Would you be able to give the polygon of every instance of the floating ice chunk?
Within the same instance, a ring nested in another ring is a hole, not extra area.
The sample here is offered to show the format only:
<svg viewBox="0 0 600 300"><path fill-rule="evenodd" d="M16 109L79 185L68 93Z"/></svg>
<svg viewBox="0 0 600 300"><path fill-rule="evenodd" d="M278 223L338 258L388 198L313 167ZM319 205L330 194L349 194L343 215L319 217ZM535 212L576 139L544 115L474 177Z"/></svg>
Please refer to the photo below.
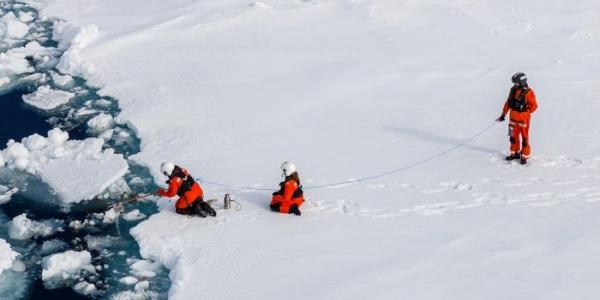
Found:
<svg viewBox="0 0 600 300"><path fill-rule="evenodd" d="M88 249L92 250L101 251L101 250L106 249L112 246L115 239L109 235L103 236L95 236L87 235L83 238L86 242Z"/></svg>
<svg viewBox="0 0 600 300"><path fill-rule="evenodd" d="M0 76L4 77L7 76L12 76L35 71L34 70L25 58L25 55L12 52L8 52L6 53L0 53Z"/></svg>
<svg viewBox="0 0 600 300"><path fill-rule="evenodd" d="M19 18L20 22L24 23L28 23L34 20L34 15L28 12L23 12L22 10L19 14Z"/></svg>
<svg viewBox="0 0 600 300"><path fill-rule="evenodd" d="M12 266L13 262L18 255L18 253L13 251L10 246L5 240L1 239L0 240L0 275L4 270L12 268Z"/></svg>
<svg viewBox="0 0 600 300"><path fill-rule="evenodd" d="M155 277L157 272L159 272L161 266L158 262L154 262L149 260L138 260L130 265L130 273L138 278L151 278Z"/></svg>
<svg viewBox="0 0 600 300"><path fill-rule="evenodd" d="M5 76L6 77L1 77L0 80L0 87L1 87L8 84L11 81L10 78Z"/></svg>
<svg viewBox="0 0 600 300"><path fill-rule="evenodd" d="M118 218L118 214L114 208L111 208L104 213L103 222L105 224L110 224L114 223L117 218Z"/></svg>
<svg viewBox="0 0 600 300"><path fill-rule="evenodd" d="M69 75L62 75L56 72L51 72L51 77L55 85L61 87L61 88L68 87L72 85L74 81L73 77Z"/></svg>
<svg viewBox="0 0 600 300"><path fill-rule="evenodd" d="M141 281L137 283L134 288L135 291L140 291L147 290L149 287L149 282L147 281Z"/></svg>
<svg viewBox="0 0 600 300"><path fill-rule="evenodd" d="M151 291L139 290L141 291L127 291L121 292L116 294L111 297L111 300L136 300L157 299L158 297L158 293Z"/></svg>
<svg viewBox="0 0 600 300"><path fill-rule="evenodd" d="M57 145L61 145L66 142L69 138L68 132L56 128L49 131L48 132L48 139L52 144Z"/></svg>
<svg viewBox="0 0 600 300"><path fill-rule="evenodd" d="M24 138L22 142L28 150L33 151L41 150L42 149L48 145L48 143L44 137L38 134L34 134L30 136L25 138Z"/></svg>
<svg viewBox="0 0 600 300"><path fill-rule="evenodd" d="M127 221L133 221L140 220L146 218L146 215L142 213L137 209L135 209L123 215L122 218Z"/></svg>
<svg viewBox="0 0 600 300"><path fill-rule="evenodd" d="M18 260L14 260L12 266L12 270L16 272L22 272L26 271L26 267L24 263L20 260L16 259Z"/></svg>
<svg viewBox="0 0 600 300"><path fill-rule="evenodd" d="M30 105L43 110L50 110L55 108L61 105L68 103L74 95L73 93L51 89L48 85L44 86L40 86L36 92L22 96L24 102Z"/></svg>
<svg viewBox="0 0 600 300"><path fill-rule="evenodd" d="M66 246L67 246L67 243L61 240L55 239L51 239L53 240L48 240L43 242L41 249L41 255L46 255L54 253L61 250Z"/></svg>
<svg viewBox="0 0 600 300"><path fill-rule="evenodd" d="M81 281L76 284L73 288L75 291L81 294L86 295L92 295L98 292L97 287L93 284L86 281Z"/></svg>
<svg viewBox="0 0 600 300"><path fill-rule="evenodd" d="M121 178L127 172L128 166L122 155L116 154L110 149L103 150L104 140L96 138L90 138L81 141L75 140L68 140L68 133L58 129L53 129L48 132L47 138L35 135L22 139L21 143L9 141L7 148L1 151L3 159L9 168L21 170L37 176L49 186L65 204L78 202L91 199L107 190L111 191L128 191L127 183Z"/></svg>
<svg viewBox="0 0 600 300"><path fill-rule="evenodd" d="M85 221L83 222L82 222L78 220L74 220L69 223L69 227L74 229L76 230L83 229L81 228L85 227L86 223Z"/></svg>
<svg viewBox="0 0 600 300"><path fill-rule="evenodd" d="M28 219L25 213L24 213L13 218L9 226L9 235L11 239L24 240L40 236L44 237L52 235L56 233L62 222L55 220L48 220L41 222L35 221Z"/></svg>
<svg viewBox="0 0 600 300"><path fill-rule="evenodd" d="M59 281L77 278L83 270L91 273L95 273L95 269L91 263L91 254L87 251L77 251L70 250L60 253L54 254L44 258L42 261L43 270L42 271L42 281L49 282L50 286L54 286L56 284L60 285Z"/></svg>
<svg viewBox="0 0 600 300"><path fill-rule="evenodd" d="M114 124L114 120L112 116L107 114L101 113L88 121L87 124L88 127L90 132L95 133L99 133L107 130L113 128Z"/></svg>
<svg viewBox="0 0 600 300"><path fill-rule="evenodd" d="M134 277L130 276L127 276L120 279L119 282L128 285L133 285L137 283L138 281L138 279Z"/></svg>
<svg viewBox="0 0 600 300"><path fill-rule="evenodd" d="M13 39L20 39L24 38L27 34L29 30L29 26L19 21L13 12L9 12L3 16L0 20L6 27L5 32L6 38Z"/></svg>
<svg viewBox="0 0 600 300"><path fill-rule="evenodd" d="M15 39L22 39L26 36L29 31L29 27L28 25L16 20L12 20L7 22L6 23L6 34L8 38Z"/></svg>

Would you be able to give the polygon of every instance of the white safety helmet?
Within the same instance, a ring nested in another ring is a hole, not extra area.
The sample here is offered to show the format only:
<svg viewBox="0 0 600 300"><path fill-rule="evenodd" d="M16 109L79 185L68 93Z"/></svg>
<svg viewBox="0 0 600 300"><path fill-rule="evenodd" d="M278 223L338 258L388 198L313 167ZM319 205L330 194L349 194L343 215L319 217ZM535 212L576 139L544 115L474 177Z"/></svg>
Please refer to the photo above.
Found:
<svg viewBox="0 0 600 300"><path fill-rule="evenodd" d="M285 175L286 177L291 175L297 171L297 170L296 166L291 162L285 161L281 164L281 169L283 173L284 177Z"/></svg>
<svg viewBox="0 0 600 300"><path fill-rule="evenodd" d="M162 173L166 176L171 176L175 167L175 164L172 162L163 162L160 167Z"/></svg>

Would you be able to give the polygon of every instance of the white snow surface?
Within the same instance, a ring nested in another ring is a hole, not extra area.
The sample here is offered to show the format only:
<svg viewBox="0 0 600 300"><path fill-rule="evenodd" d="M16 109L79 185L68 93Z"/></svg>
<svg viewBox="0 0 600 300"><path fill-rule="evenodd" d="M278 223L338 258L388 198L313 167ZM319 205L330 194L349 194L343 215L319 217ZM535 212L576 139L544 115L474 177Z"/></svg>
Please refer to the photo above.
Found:
<svg viewBox="0 0 600 300"><path fill-rule="evenodd" d="M23 96L23 101L28 104L40 109L45 110L51 110L61 105L68 103L74 95L73 93L57 90L52 89L48 86L41 86L34 92Z"/></svg>
<svg viewBox="0 0 600 300"><path fill-rule="evenodd" d="M284 159L296 162L305 187L380 174L417 162L457 145L493 123L507 96L512 73L525 71L541 105L533 118L531 137L533 157L525 167L503 161L508 145L505 122L452 152L409 169L360 183L306 191L301 218L269 212L270 191L239 191L205 184L206 196L221 198L226 191L243 204L242 212L219 210L217 218L201 219L176 216L171 203L160 199L161 212L153 215L132 230L143 256L158 260L171 270L170 299L192 299L200 295L208 299L597 299L600 295L596 280L600 275L600 186L600 145L592 135L600 130L595 111L600 111L599 75L600 5L597 1L440 0L428 1L365 0L313 1L196 1L38 0L43 15L65 19L54 31L69 54L61 57L60 72L84 77L120 102L120 119L128 123L142 140L142 151L133 158L153 170L157 182L164 181L157 168L162 161L171 160L189 169L195 176L218 182L273 189L280 180L278 166Z"/></svg>
<svg viewBox="0 0 600 300"><path fill-rule="evenodd" d="M18 255L18 253L12 250L10 246L5 240L1 239L0 240L0 274L5 270L10 269L12 268L13 262Z"/></svg>
<svg viewBox="0 0 600 300"><path fill-rule="evenodd" d="M91 264L91 254L87 251L77 251L69 250L64 252L53 254L43 259L42 264L43 268L42 273L42 281L57 282L62 280L73 279L79 276L80 272L84 270L91 272L95 272L95 268Z"/></svg>
<svg viewBox="0 0 600 300"><path fill-rule="evenodd" d="M121 179L128 169L127 163L121 154L116 154L110 149L102 150L104 140L97 138L90 138L83 140L69 140L68 133L58 129L51 129L45 137L36 134L23 138L21 142L9 141L6 148L1 151L7 166L11 168L23 171L39 176L41 180L48 184L59 197L64 204L75 203L85 200L89 200L103 192L114 183Z"/></svg>

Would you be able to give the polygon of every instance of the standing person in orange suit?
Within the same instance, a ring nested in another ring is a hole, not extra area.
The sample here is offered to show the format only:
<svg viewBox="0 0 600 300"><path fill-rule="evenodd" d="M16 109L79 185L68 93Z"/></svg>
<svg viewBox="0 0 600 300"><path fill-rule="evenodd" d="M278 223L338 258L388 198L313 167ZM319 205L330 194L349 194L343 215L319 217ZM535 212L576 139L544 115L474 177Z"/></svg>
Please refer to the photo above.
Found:
<svg viewBox="0 0 600 300"><path fill-rule="evenodd" d="M526 164L531 154L531 149L529 135L531 116L536 110L538 106L534 91L528 86L526 74L519 72L512 76L513 86L510 91L509 96L504 105L501 116L495 120L501 122L505 120L506 115L510 110L509 121L510 155L505 158L509 161L516 159L520 159L520 164Z"/></svg>
<svg viewBox="0 0 600 300"><path fill-rule="evenodd" d="M280 183L280 190L273 193L273 195L270 207L273 211L292 214L299 216L301 215L299 208L304 201L304 198L302 188L296 166L292 162L282 162L281 169L283 173L284 181Z"/></svg>
<svg viewBox="0 0 600 300"><path fill-rule="evenodd" d="M207 203L203 199L204 195L201 187L194 179L185 168L180 167L171 162L165 162L161 164L161 172L168 177L167 184L170 186L166 189L160 189L156 194L160 196L169 197L179 196L179 198L176 202L175 206L177 214L192 215L198 215L204 218L208 215L215 217L217 212Z"/></svg>

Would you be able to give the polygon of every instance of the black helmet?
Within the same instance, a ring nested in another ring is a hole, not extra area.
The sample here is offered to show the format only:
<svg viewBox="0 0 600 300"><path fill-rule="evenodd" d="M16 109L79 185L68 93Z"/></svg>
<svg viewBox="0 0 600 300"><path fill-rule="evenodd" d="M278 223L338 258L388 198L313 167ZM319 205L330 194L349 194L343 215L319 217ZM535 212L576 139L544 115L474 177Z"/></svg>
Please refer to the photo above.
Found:
<svg viewBox="0 0 600 300"><path fill-rule="evenodd" d="M527 85L527 77L525 74L521 72L518 72L512 76L512 82L518 86L522 87L526 87Z"/></svg>

